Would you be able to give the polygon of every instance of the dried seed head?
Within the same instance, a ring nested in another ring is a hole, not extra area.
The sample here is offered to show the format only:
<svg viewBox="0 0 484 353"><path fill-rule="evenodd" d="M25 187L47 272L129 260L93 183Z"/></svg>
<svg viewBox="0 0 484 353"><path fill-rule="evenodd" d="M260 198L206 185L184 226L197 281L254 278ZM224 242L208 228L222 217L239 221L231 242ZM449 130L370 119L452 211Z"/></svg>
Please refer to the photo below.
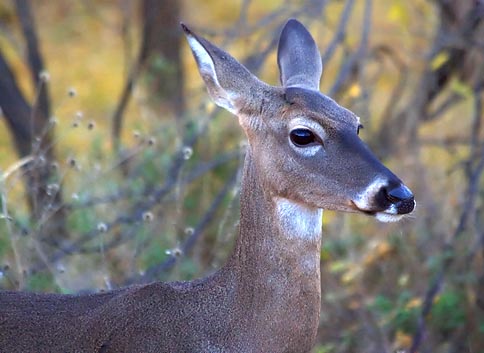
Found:
<svg viewBox="0 0 484 353"><path fill-rule="evenodd" d="M167 249L165 252L166 255L171 255L177 257L181 256L183 253L181 249L177 247L173 249Z"/></svg>
<svg viewBox="0 0 484 353"><path fill-rule="evenodd" d="M77 92L75 88L74 87L70 87L68 90L68 96L71 97L75 97L77 94Z"/></svg>
<svg viewBox="0 0 484 353"><path fill-rule="evenodd" d="M58 120L56 116L51 116L49 119L49 124L53 126L57 125L58 124Z"/></svg>
<svg viewBox="0 0 484 353"><path fill-rule="evenodd" d="M40 166L44 166L45 165L47 161L44 155L39 155L36 159L36 163Z"/></svg>
<svg viewBox="0 0 484 353"><path fill-rule="evenodd" d="M191 147L187 146L184 146L182 152L184 160L186 160L190 159L193 154L193 149Z"/></svg>
<svg viewBox="0 0 484 353"><path fill-rule="evenodd" d="M59 191L60 187L58 184L53 183L48 185L47 184L46 193L48 196L52 196L56 194Z"/></svg>
<svg viewBox="0 0 484 353"><path fill-rule="evenodd" d="M147 142L149 146L151 146L155 145L156 141L156 138L154 137L150 137Z"/></svg>
<svg viewBox="0 0 484 353"><path fill-rule="evenodd" d="M71 157L70 156L67 160L67 164L71 167L74 168L78 166L78 164L75 158Z"/></svg>
<svg viewBox="0 0 484 353"><path fill-rule="evenodd" d="M39 73L39 77L40 81L45 83L50 81L50 75L48 71L44 70Z"/></svg>
<svg viewBox="0 0 484 353"><path fill-rule="evenodd" d="M154 218L154 216L152 212L147 211L142 214L142 217L143 221L147 222L151 222Z"/></svg>
<svg viewBox="0 0 484 353"><path fill-rule="evenodd" d="M60 273L62 274L65 273L66 270L64 265L62 263L58 263L56 266L56 270Z"/></svg>
<svg viewBox="0 0 484 353"><path fill-rule="evenodd" d="M101 222L97 225L97 230L101 233L103 233L107 232L108 228L108 227L105 223Z"/></svg>

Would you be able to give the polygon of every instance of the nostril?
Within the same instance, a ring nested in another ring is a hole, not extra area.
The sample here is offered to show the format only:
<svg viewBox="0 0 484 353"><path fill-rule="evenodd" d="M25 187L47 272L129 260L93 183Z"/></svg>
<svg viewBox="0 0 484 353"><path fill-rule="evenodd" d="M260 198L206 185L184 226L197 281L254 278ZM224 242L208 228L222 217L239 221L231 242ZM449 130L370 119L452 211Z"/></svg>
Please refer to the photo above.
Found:
<svg viewBox="0 0 484 353"><path fill-rule="evenodd" d="M385 188L386 199L395 205L399 214L410 213L415 208L414 196L410 190L404 185L400 185L397 187L389 190Z"/></svg>

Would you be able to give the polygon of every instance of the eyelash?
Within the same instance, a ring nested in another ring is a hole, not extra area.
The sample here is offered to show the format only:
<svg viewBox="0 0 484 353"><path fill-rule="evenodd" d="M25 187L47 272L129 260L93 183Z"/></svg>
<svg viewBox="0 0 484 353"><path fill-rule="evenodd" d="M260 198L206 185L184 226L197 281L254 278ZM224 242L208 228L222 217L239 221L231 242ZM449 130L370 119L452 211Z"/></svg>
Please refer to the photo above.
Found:
<svg viewBox="0 0 484 353"><path fill-rule="evenodd" d="M359 124L357 128L357 136L358 134L359 136L360 130L364 129L364 126L361 124Z"/></svg>

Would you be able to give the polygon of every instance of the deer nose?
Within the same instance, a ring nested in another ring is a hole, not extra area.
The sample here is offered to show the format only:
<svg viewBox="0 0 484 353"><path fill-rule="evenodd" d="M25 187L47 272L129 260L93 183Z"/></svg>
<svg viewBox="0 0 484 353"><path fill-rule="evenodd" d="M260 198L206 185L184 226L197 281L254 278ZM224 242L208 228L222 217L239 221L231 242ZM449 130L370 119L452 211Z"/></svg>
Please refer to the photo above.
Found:
<svg viewBox="0 0 484 353"><path fill-rule="evenodd" d="M414 196L408 187L402 184L391 189L385 189L385 197L391 204L395 206L398 214L408 214L414 210L415 204Z"/></svg>

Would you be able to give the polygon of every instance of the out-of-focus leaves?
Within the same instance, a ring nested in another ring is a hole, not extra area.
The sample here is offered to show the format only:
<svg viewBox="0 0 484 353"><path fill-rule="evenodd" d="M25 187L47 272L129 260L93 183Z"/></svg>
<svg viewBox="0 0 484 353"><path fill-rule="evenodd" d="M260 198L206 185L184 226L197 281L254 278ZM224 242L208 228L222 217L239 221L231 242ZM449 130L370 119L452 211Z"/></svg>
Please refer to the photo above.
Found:
<svg viewBox="0 0 484 353"><path fill-rule="evenodd" d="M449 53L446 51L441 51L443 52L439 52L432 60L430 64L431 69L433 70L437 70L449 60Z"/></svg>
<svg viewBox="0 0 484 353"><path fill-rule="evenodd" d="M390 21L396 22L405 27L409 27L408 26L410 22L410 16L406 7L406 2L403 2L399 0L395 1L393 1L391 6L389 10L388 11L387 16Z"/></svg>
<svg viewBox="0 0 484 353"><path fill-rule="evenodd" d="M452 91L460 95L460 96L468 98L468 97L472 97L473 93L473 89L467 84L457 79L452 80L452 81L450 86Z"/></svg>
<svg viewBox="0 0 484 353"><path fill-rule="evenodd" d="M464 324L466 318L465 305L465 298L462 294L451 290L447 290L437 297L431 311L431 319L432 325L438 329L443 335L448 334L453 330L460 327Z"/></svg>

